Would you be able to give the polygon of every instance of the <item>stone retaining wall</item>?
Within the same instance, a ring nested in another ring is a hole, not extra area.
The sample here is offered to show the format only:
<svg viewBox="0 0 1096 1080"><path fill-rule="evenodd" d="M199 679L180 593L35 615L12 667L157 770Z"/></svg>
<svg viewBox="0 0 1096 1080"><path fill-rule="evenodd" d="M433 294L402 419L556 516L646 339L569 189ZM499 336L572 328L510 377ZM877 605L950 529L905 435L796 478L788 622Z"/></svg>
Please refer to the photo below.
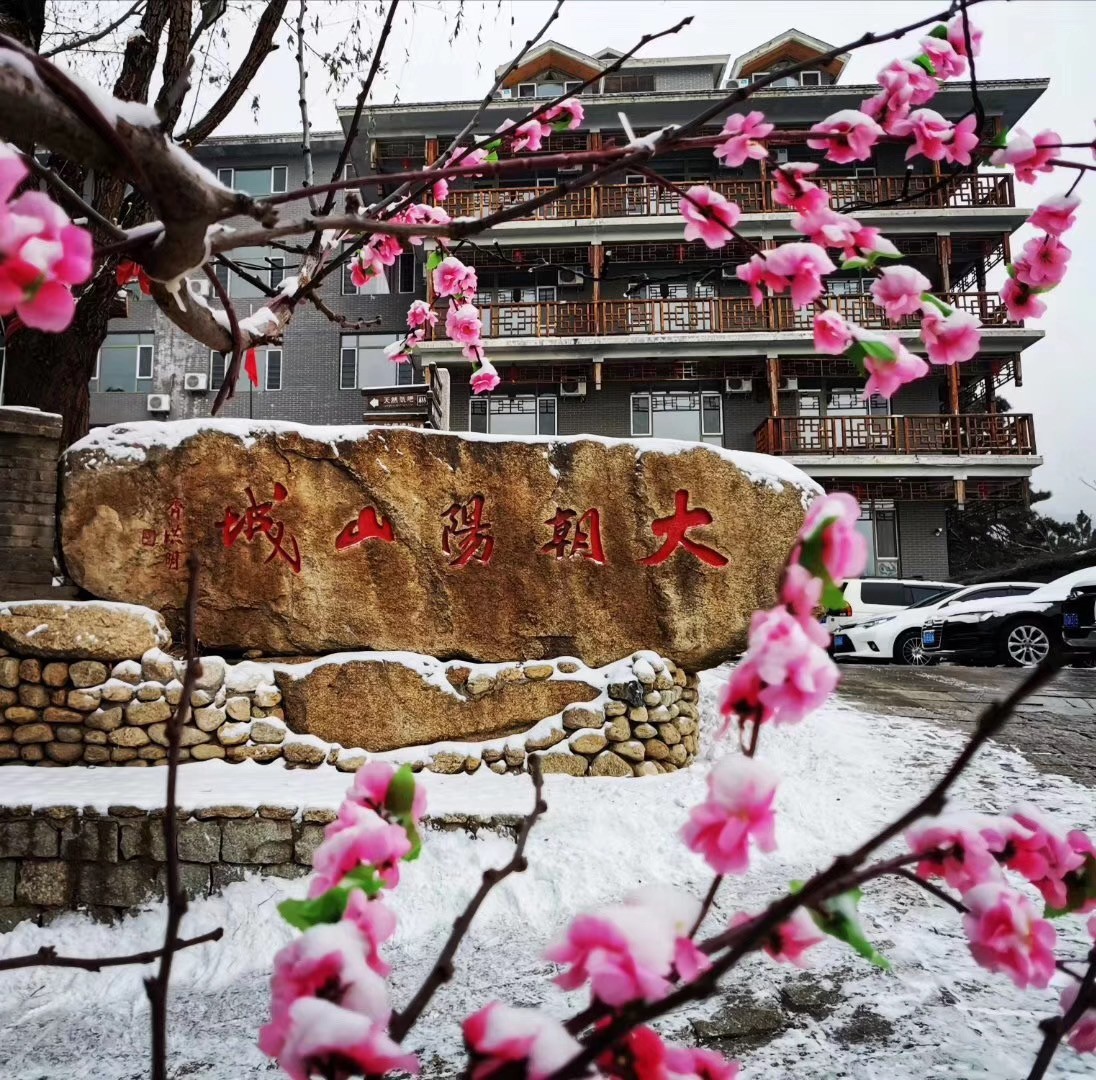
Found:
<svg viewBox="0 0 1096 1080"><path fill-rule="evenodd" d="M110 805L105 814L73 807L0 808L0 934L26 919L44 923L63 911L81 909L106 921L164 896L166 872L162 812ZM335 811L272 805L259 807L215 806L180 815L178 843L182 885L191 899L211 895L250 872L282 878L297 878L309 873L313 853L322 839L324 826L335 819ZM509 814L488 820L446 816L425 819L427 829L486 828L515 834L520 820Z"/></svg>
<svg viewBox="0 0 1096 1080"><path fill-rule="evenodd" d="M98 660L52 660L0 652L0 763L147 767L167 763L167 723L183 693L184 662L155 647L138 659L109 664ZM645 776L671 771L690 763L698 750L697 678L649 652L618 665L620 678L588 693L596 699L564 708L557 716L505 738L442 744L397 752L394 758L440 773L473 773L483 765L495 773L524 772L527 753L541 752L544 771L591 776ZM310 672L313 665L245 661L234 665L217 656L206 656L191 696L191 714L182 734L180 760L283 761L289 766L311 768L327 763L345 772L355 771L371 756L360 748L323 740L308 731L307 716L287 715L276 679L292 686L297 671ZM438 665L458 702L480 700L550 680L590 680L596 673L570 660L508 665ZM394 707L390 701L349 698L338 707L364 715Z"/></svg>

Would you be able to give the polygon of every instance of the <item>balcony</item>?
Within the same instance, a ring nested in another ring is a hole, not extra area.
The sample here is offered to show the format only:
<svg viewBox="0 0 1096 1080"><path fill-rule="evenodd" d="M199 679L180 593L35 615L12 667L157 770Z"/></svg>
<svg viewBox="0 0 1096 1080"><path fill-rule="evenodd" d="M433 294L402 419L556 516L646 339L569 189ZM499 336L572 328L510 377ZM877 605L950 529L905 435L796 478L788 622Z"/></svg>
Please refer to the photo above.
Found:
<svg viewBox="0 0 1096 1080"><path fill-rule="evenodd" d="M830 417L802 416L770 417L754 431L757 452L775 455L816 455L829 456L877 454L934 455L1034 455L1036 450L1032 415L1028 414L997 413L985 414Z"/></svg>
<svg viewBox="0 0 1096 1080"><path fill-rule="evenodd" d="M568 302L558 301L481 305L484 338L542 338L731 333L766 333L813 330L814 308L796 308L788 296L769 297L757 308L747 296L692 299L617 299ZM883 330L918 329L918 318L906 318L898 325L891 324L869 296L825 296L827 305L863 327ZM984 326L1019 327L1023 324L1010 321L997 293L973 292L946 297L951 304L978 317ZM439 327L433 332L436 340L444 337Z"/></svg>
<svg viewBox="0 0 1096 1080"><path fill-rule="evenodd" d="M941 188L939 178L927 175L859 177L817 177L817 182L830 193L834 208L842 210L900 200L898 209L962 209L1015 206L1012 175L987 173L962 175ZM622 185L594 186L565 194L559 201L535 209L519 220L543 220L678 216L678 195L655 184ZM471 190L452 190L444 206L453 217L482 217L535 198L548 190L544 186ZM714 180L708 185L738 205L744 213L786 212L772 201L773 181L759 180Z"/></svg>

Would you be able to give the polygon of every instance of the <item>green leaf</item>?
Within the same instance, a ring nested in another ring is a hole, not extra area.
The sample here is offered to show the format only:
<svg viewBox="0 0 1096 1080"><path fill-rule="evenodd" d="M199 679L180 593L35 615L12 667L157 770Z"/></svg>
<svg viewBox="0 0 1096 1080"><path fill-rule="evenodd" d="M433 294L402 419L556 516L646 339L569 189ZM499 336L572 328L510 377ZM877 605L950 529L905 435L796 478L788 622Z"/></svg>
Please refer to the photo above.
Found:
<svg viewBox="0 0 1096 1080"><path fill-rule="evenodd" d="M346 875L343 879L344 884L339 887L344 888L349 892L354 888L359 888L371 897L376 895L384 889L384 884L379 877L375 868L370 865L361 865Z"/></svg>
<svg viewBox="0 0 1096 1080"><path fill-rule="evenodd" d="M404 765L397 770L390 782L385 805L385 809L403 826L412 845L411 850L404 858L409 862L417 858L421 851L421 837L413 818L413 807L416 788L416 782L410 766Z"/></svg>
<svg viewBox="0 0 1096 1080"><path fill-rule="evenodd" d="M496 163L500 160L497 151L498 150L491 150L485 159L486 163Z"/></svg>
<svg viewBox="0 0 1096 1080"><path fill-rule="evenodd" d="M921 294L921 302L934 306L943 316L949 316L954 313L954 309L929 292L925 292Z"/></svg>
<svg viewBox="0 0 1096 1080"><path fill-rule="evenodd" d="M993 140L991 144L994 147L1004 149L1007 145L1008 131L1002 130Z"/></svg>
<svg viewBox="0 0 1096 1080"><path fill-rule="evenodd" d="M928 36L947 41L948 33L947 25L942 23L935 26Z"/></svg>
<svg viewBox="0 0 1096 1080"><path fill-rule="evenodd" d="M299 900L292 899L283 901L277 909L287 923L300 930L305 931L316 925L338 922L342 918L351 889L339 886L313 899Z"/></svg>
<svg viewBox="0 0 1096 1080"><path fill-rule="evenodd" d="M555 121L552 125L553 131L558 132L564 132L570 129L571 122L569 117L562 120Z"/></svg>
<svg viewBox="0 0 1096 1080"><path fill-rule="evenodd" d="M821 602L827 612L837 612L844 613L848 605L840 586L832 581L827 581L824 586Z"/></svg>
<svg viewBox="0 0 1096 1080"><path fill-rule="evenodd" d="M1017 271L1015 267L1012 263L1006 265L1006 270L1009 277L1015 279L1017 276Z"/></svg>
<svg viewBox="0 0 1096 1080"><path fill-rule="evenodd" d="M927 55L921 55L913 59L913 63L923 68L930 76L936 76L937 73L935 67Z"/></svg>
<svg viewBox="0 0 1096 1080"><path fill-rule="evenodd" d="M818 909L809 909L812 919L824 933L848 944L855 952L883 970L890 970L890 964L866 938L859 922L857 907L862 895L861 890L855 889L821 903Z"/></svg>
<svg viewBox="0 0 1096 1080"><path fill-rule="evenodd" d="M905 257L901 252L889 253L891 252L873 251L868 256L870 265L873 267L881 260L885 259L896 260L900 260Z"/></svg>
<svg viewBox="0 0 1096 1080"><path fill-rule="evenodd" d="M429 255L426 262L426 268L427 272L431 272L439 266L443 260L444 256L440 249L435 249Z"/></svg>
<svg viewBox="0 0 1096 1080"><path fill-rule="evenodd" d="M853 257L843 261L840 268L844 270L869 268L871 264L867 258L861 257Z"/></svg>
<svg viewBox="0 0 1096 1080"><path fill-rule="evenodd" d="M501 147L502 141L501 139L495 139L481 147L491 153L496 151Z"/></svg>
<svg viewBox="0 0 1096 1080"><path fill-rule="evenodd" d="M1080 910L1090 903L1096 901L1096 857L1088 853L1082 866L1066 875L1063 879L1067 889L1066 905L1061 908L1056 908L1049 904L1045 905L1044 915L1048 918L1055 918Z"/></svg>
<svg viewBox="0 0 1096 1080"><path fill-rule="evenodd" d="M866 339L862 339L859 343L864 352L865 358L870 358L878 361L893 362L897 359L895 351L888 345L883 342Z"/></svg>

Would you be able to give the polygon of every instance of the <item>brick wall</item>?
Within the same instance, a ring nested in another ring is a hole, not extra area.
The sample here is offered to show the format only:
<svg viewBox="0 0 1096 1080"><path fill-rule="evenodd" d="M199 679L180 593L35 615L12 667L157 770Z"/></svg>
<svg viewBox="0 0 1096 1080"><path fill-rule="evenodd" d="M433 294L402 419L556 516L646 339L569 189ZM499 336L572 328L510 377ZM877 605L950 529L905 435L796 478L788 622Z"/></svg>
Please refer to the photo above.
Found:
<svg viewBox="0 0 1096 1080"><path fill-rule="evenodd" d="M0 600L44 598L56 594L52 587L58 473L57 466L60 445L61 421L60 415L0 406Z"/></svg>
<svg viewBox="0 0 1096 1080"><path fill-rule="evenodd" d="M947 544L946 519L948 504L941 502L897 503L899 534L900 574L904 577L920 576L932 580L950 580Z"/></svg>

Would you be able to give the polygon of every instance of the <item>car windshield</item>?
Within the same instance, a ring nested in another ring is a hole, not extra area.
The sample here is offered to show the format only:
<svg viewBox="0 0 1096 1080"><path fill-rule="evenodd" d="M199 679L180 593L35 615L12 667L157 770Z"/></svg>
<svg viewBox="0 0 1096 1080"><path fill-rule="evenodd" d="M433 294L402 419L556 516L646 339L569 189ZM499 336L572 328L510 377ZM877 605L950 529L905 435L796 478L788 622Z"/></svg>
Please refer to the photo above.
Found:
<svg viewBox="0 0 1096 1080"><path fill-rule="evenodd" d="M909 606L911 609L922 608L934 605L952 595L960 590L957 588L944 588Z"/></svg>

